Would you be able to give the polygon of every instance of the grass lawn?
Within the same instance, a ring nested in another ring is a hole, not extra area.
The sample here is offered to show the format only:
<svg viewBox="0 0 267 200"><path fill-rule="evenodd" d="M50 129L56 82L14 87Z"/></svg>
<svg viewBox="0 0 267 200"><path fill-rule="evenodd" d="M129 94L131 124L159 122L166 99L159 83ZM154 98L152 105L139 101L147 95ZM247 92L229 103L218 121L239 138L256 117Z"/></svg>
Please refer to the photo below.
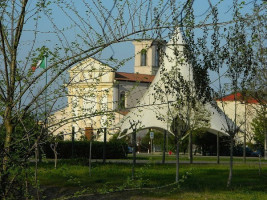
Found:
<svg viewBox="0 0 267 200"><path fill-rule="evenodd" d="M88 167L83 161L77 160L73 162L60 161L57 169L53 169L53 163L44 163L40 165L38 174L40 183L47 191L52 188L57 189L54 191L63 193L58 196L67 194L63 192L68 190L69 194L76 192L77 196L85 194L102 194L103 199L172 199L201 200L206 199L227 200L236 199L267 200L267 165L262 165L261 177L259 174L259 169L258 164L234 164L234 170L232 188L227 188L226 185L228 174L228 165L204 164L181 164L180 171L180 179L182 180L179 187L175 184L167 186L175 181L175 164L167 164L163 165L150 162L146 164L138 164L136 167L136 181L131 180L131 164L107 164L93 163L92 168L92 175L90 178ZM90 195L80 199L102 199ZM79 199L78 196L73 199Z"/></svg>

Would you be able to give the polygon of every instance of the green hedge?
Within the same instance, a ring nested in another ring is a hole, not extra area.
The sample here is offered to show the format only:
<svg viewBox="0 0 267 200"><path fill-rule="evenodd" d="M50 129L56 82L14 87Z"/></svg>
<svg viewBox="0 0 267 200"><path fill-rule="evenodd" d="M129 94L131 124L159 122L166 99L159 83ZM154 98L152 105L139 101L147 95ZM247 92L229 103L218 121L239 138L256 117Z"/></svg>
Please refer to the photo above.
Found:
<svg viewBox="0 0 267 200"><path fill-rule="evenodd" d="M114 159L127 158L128 148L127 144L119 141L113 142L107 142L106 145L106 158L109 159ZM89 158L89 152L90 142L86 141L75 141L74 144L74 158ZM67 159L72 157L72 142L70 141L60 141L57 146L58 158ZM103 151L104 143L102 142L92 142L92 158L95 159L102 159L103 157ZM43 144L42 148L46 156L46 158L54 158L54 154L51 148L50 147L50 143L48 143L44 145Z"/></svg>

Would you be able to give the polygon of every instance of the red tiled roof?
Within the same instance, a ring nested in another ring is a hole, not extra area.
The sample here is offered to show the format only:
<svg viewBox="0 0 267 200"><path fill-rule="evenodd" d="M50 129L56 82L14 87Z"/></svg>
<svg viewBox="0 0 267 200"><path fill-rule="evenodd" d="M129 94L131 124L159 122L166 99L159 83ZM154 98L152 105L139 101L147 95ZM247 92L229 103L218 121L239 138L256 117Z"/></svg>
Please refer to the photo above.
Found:
<svg viewBox="0 0 267 200"><path fill-rule="evenodd" d="M139 82L147 83L151 83L153 80L155 76L153 75L140 74L132 73L119 72L115 72L115 80L122 81Z"/></svg>
<svg viewBox="0 0 267 200"><path fill-rule="evenodd" d="M215 100L218 101L236 101L234 100L239 101L246 101L248 103L260 103L257 100L251 97L245 97L240 93L236 93L236 98L234 94L232 94L225 96L220 99Z"/></svg>

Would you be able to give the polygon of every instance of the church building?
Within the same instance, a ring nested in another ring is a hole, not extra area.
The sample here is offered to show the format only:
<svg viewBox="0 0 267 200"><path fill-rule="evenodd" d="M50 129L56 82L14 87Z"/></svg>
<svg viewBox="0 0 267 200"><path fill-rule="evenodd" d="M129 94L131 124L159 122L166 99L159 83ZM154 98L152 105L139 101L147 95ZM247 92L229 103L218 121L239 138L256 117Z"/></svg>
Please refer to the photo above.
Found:
<svg viewBox="0 0 267 200"><path fill-rule="evenodd" d="M89 135L93 132L96 137L96 140L103 141L103 129L106 128L108 140L116 131L115 126L131 108L135 107L138 102L150 85L154 78L159 68L160 59L159 52L162 45L158 41L148 40L133 41L135 49L134 73L118 72L112 67L94 58L89 58L81 62L74 66L68 71L70 80L66 86L68 90L68 106L56 112L49 117L49 131L56 135L60 134L64 136L64 140L70 140L72 136L71 133L74 128L75 139L79 139L83 137L90 137L85 133L90 131Z"/></svg>

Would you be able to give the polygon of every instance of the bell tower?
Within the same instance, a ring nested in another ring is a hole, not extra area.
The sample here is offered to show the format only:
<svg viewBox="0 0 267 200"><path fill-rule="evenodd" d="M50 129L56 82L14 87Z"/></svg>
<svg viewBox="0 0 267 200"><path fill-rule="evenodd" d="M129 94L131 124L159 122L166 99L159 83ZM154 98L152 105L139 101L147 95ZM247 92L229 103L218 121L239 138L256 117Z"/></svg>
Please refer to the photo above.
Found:
<svg viewBox="0 0 267 200"><path fill-rule="evenodd" d="M166 43L165 41L147 40L135 40L137 41L133 41L133 43L135 47L135 56L134 73L153 75L155 75L156 74L159 68L160 62L160 53L162 49L165 45Z"/></svg>

